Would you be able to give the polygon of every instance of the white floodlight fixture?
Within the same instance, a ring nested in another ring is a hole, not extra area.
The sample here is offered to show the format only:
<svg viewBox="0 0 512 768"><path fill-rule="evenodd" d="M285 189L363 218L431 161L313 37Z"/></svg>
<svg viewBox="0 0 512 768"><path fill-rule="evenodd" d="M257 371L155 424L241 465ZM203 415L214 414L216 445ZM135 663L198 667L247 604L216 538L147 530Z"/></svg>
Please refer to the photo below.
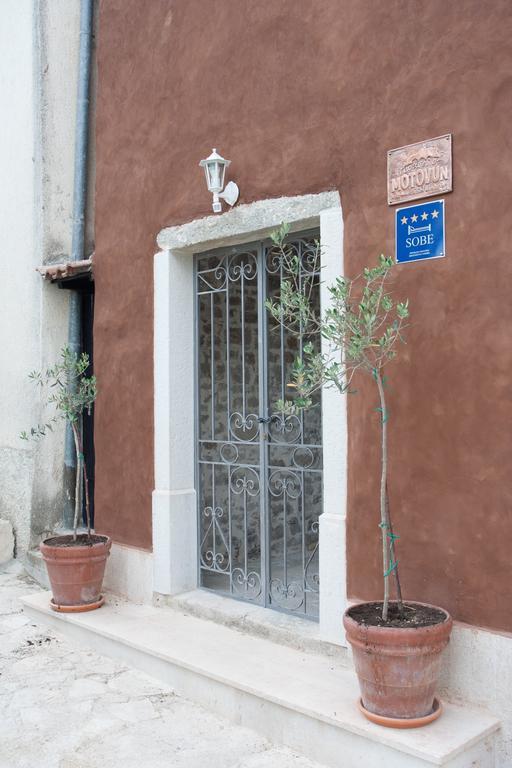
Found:
<svg viewBox="0 0 512 768"><path fill-rule="evenodd" d="M220 213L222 209L221 198L231 206L237 202L239 195L239 187L231 180L224 190L225 171L231 161L223 158L214 147L211 155L207 158L200 161L199 165L204 169L208 190L213 194L213 201L212 205L214 213Z"/></svg>

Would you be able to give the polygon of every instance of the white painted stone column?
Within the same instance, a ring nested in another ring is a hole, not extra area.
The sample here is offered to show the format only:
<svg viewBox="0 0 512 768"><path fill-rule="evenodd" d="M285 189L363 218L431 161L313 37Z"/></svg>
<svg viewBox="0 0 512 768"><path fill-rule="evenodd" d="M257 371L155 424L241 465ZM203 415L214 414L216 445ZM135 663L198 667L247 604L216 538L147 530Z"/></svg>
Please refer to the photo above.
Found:
<svg viewBox="0 0 512 768"><path fill-rule="evenodd" d="M178 255L169 249L155 254L154 267L155 303L154 348L155 394L154 429L155 451L155 489L153 493L153 588L156 593L173 594L197 588L197 541L196 496L194 488L194 356L193 265L191 256Z"/></svg>
<svg viewBox="0 0 512 768"><path fill-rule="evenodd" d="M347 429L346 398L333 388L324 388L322 395L322 412L324 485L323 494L324 511L320 518L319 529L320 625L320 639L337 644L346 645L345 636L342 624L342 615L347 605L346 576L347 561L346 552L347 457ZM321 211L320 216L320 240L322 248L322 262L321 309L324 313L329 303L329 294L327 288L344 272L343 255L343 223L341 207ZM328 343L322 340L323 352L328 352Z"/></svg>

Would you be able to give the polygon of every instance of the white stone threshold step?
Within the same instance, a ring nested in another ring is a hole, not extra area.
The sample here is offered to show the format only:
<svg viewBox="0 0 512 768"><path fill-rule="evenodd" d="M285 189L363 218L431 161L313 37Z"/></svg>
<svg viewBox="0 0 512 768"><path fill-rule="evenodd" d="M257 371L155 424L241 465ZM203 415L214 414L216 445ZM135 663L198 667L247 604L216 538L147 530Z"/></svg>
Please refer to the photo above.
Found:
<svg viewBox="0 0 512 768"><path fill-rule="evenodd" d="M423 729L399 730L386 729L369 723L357 710L358 688L354 673L338 664L335 659L294 649L165 607L142 606L124 602L112 597L100 610L79 614L58 614L49 608L50 592L29 595L22 600L25 612L37 621L53 627L70 638L135 667L172 686L176 692L237 723L253 729L277 744L283 744L310 758L333 768L426 768L431 765L452 768L494 768L494 735L500 723L483 710L470 710L446 703L442 718Z"/></svg>
<svg viewBox="0 0 512 768"><path fill-rule="evenodd" d="M319 623L301 617L269 609L244 601L233 599L205 589L198 589L173 596L158 596L158 605L164 605L190 615L230 627L244 633L266 639L272 642L287 645L298 650L332 657L342 666L351 666L347 648L340 645L335 645L320 639Z"/></svg>

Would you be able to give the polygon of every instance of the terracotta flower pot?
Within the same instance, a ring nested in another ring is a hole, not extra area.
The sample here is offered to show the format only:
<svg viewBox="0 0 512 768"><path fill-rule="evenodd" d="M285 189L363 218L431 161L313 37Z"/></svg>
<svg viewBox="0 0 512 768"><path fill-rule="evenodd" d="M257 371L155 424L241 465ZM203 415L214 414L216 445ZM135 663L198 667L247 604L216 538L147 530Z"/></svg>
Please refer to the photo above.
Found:
<svg viewBox="0 0 512 768"><path fill-rule="evenodd" d="M91 610L100 606L103 602L101 591L106 563L112 544L110 537L93 534L91 544L86 542L86 535L80 535L75 543L71 535L51 537L40 544L40 550L45 561L53 595L52 606L54 610L71 612Z"/></svg>
<svg viewBox="0 0 512 768"><path fill-rule="evenodd" d="M353 606L345 612L343 620L348 640L352 646L355 665L360 685L363 710L385 718L406 719L417 719L416 726L431 721L436 710L434 699L440 669L441 655L449 640L453 620L445 610L437 609L446 617L437 624L415 627L372 626L360 623L352 618L351 611L357 606ZM419 603L407 603L408 606L437 607ZM388 725L404 726L389 722ZM437 711L441 711L437 701Z"/></svg>

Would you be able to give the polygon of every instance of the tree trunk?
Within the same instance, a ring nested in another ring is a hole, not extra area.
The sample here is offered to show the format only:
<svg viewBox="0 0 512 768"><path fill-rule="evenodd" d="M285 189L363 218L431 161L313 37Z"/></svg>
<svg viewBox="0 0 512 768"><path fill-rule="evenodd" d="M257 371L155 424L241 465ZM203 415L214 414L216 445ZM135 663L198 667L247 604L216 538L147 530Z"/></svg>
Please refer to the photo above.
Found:
<svg viewBox="0 0 512 768"><path fill-rule="evenodd" d="M88 481L88 477L86 463L84 456L83 463L84 491L85 495L85 503L86 519L89 541L91 536L91 530L90 507L89 492ZM82 450L83 452L83 445Z"/></svg>
<svg viewBox="0 0 512 768"><path fill-rule="evenodd" d="M78 432L78 444L80 453L81 465L83 477L83 484L85 499L85 503L86 521L89 540L91 536L90 505L88 482L88 477L85 457L83 453L83 423L81 418L80 421L80 429Z"/></svg>
<svg viewBox="0 0 512 768"><path fill-rule="evenodd" d="M379 371L375 369L375 377L379 391L381 420L381 475L380 498L380 512L381 520L380 524L382 536L382 550L384 590L382 617L383 621L386 621L388 617L389 595L389 551L388 538L389 524L387 512L387 505L386 501L387 497L386 489L387 485L387 418L385 396L381 375Z"/></svg>
<svg viewBox="0 0 512 768"><path fill-rule="evenodd" d="M76 471L75 494L75 507L73 529L73 540L76 542L79 517L81 509L81 490L82 468L80 440L79 438L78 429L75 423L71 421L71 426L75 443L76 459Z"/></svg>
<svg viewBox="0 0 512 768"><path fill-rule="evenodd" d="M395 541L392 520L390 512L390 508L388 488L386 483L386 511L389 529L391 536L390 552L392 560L396 564L393 571L395 579L395 583L396 587L398 608L400 617L402 617L404 613L402 592L397 559L395 549Z"/></svg>

